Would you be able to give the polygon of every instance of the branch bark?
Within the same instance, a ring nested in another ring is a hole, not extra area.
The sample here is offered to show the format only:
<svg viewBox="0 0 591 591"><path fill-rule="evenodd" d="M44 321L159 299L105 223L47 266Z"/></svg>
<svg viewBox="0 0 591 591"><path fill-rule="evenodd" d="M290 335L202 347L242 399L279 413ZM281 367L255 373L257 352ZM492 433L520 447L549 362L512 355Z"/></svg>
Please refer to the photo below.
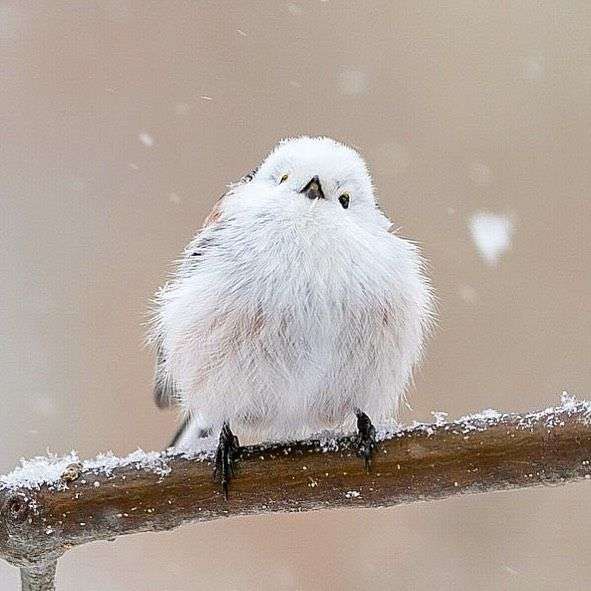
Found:
<svg viewBox="0 0 591 591"><path fill-rule="evenodd" d="M170 530L184 523L238 515L348 507L382 507L455 495L568 482L591 477L591 403L568 400L560 407L523 415L488 412L454 422L420 425L390 435L380 442L371 473L365 473L362 460L357 458L351 437L328 442L310 441L243 448L238 458L236 476L231 485L229 502L225 501L218 485L212 481L212 455L193 459L161 453L159 470L133 463L101 470L100 463L70 467L61 480L50 481L37 488L12 483L0 491L0 556L25 570L25 589L52 589L35 581L50 573L53 563L72 546L144 531Z"/></svg>
<svg viewBox="0 0 591 591"><path fill-rule="evenodd" d="M21 567L21 571L22 591L55 591L55 578L57 561L49 561L29 567Z"/></svg>

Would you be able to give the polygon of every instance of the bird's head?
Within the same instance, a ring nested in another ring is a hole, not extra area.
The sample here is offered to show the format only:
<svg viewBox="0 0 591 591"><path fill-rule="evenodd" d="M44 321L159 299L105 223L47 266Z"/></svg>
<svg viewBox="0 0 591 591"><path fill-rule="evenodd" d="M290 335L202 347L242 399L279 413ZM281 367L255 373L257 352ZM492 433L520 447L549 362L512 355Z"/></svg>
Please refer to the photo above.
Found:
<svg viewBox="0 0 591 591"><path fill-rule="evenodd" d="M359 154L353 149L329 138L304 136L281 141L263 162L252 178L258 183L263 183L272 190L276 199L299 210L308 209L322 210L328 215L337 215L362 216L366 213L377 211L371 178L365 163Z"/></svg>

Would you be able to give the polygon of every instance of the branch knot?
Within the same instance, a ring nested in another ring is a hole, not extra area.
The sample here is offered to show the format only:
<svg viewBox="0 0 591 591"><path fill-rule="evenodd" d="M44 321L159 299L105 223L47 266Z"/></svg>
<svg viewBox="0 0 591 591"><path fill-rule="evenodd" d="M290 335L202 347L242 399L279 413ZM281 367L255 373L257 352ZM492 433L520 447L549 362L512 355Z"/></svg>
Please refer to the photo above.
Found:
<svg viewBox="0 0 591 591"><path fill-rule="evenodd" d="M30 514L30 503L28 497L20 492L9 497L6 501L0 513L8 523L19 524L24 522Z"/></svg>

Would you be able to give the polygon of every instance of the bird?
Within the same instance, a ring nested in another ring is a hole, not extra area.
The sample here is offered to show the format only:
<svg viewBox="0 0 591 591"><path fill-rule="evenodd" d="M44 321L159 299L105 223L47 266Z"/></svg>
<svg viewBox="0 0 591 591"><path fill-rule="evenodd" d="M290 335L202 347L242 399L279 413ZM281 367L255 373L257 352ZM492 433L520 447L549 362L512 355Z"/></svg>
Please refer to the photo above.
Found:
<svg viewBox="0 0 591 591"><path fill-rule="evenodd" d="M171 278L154 296L149 338L156 354L154 397L158 407L179 406L184 419L171 444L177 450L197 449L200 435L219 435L213 473L227 499L240 437L255 442L299 439L327 430L356 428L357 452L369 470L376 445L375 423L395 420L434 321L434 294L418 244L399 235L377 203L373 182L365 162L356 149L330 138L303 136L281 140L256 169L228 187L182 255Z"/></svg>

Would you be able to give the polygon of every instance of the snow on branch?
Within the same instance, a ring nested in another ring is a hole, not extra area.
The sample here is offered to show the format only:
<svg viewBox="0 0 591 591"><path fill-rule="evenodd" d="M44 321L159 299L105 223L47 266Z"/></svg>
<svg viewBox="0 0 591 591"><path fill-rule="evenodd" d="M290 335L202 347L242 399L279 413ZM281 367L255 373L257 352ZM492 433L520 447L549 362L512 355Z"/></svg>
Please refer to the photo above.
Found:
<svg viewBox="0 0 591 591"><path fill-rule="evenodd" d="M81 462L74 453L62 458L48 457L24 461L10 474L0 477L0 556L23 569L23 589L53 589L35 581L52 577L56 559L73 546L133 533L173 529L185 523L238 515L348 507L380 507L463 494L566 482L591 477L591 403L564 396L560 406L522 415L489 410L448 423L440 413L433 424L416 424L411 427L379 434L380 441L371 473L367 474L350 437L321 439L247 447L240 451L228 503L212 478L213 451L204 451L191 457L169 452L136 452L122 459L109 454Z"/></svg>

